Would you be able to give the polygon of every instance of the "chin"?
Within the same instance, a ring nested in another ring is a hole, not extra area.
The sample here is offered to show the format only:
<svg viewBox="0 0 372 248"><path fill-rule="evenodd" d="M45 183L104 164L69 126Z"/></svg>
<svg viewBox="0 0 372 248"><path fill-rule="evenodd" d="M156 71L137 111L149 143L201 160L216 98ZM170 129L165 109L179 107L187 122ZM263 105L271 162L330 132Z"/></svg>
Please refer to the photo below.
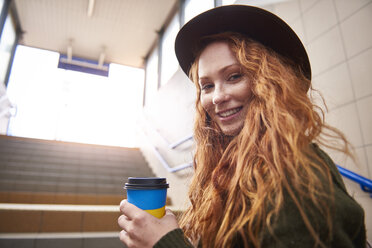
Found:
<svg viewBox="0 0 372 248"><path fill-rule="evenodd" d="M227 136L237 136L240 132L242 130L242 126L237 128L222 129L223 134Z"/></svg>

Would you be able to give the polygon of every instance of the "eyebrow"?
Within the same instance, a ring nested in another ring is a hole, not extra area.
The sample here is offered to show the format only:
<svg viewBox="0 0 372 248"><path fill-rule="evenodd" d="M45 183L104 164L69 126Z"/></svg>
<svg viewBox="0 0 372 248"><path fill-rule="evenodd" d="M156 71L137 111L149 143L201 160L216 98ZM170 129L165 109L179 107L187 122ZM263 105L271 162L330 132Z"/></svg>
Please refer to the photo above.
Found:
<svg viewBox="0 0 372 248"><path fill-rule="evenodd" d="M237 63L233 63L233 64L228 65L218 70L218 73L222 73L229 69L231 67L235 66L239 66L240 69L241 65L242 64ZM207 79L210 77L206 76L202 76L204 77L199 77L199 81L202 79Z"/></svg>

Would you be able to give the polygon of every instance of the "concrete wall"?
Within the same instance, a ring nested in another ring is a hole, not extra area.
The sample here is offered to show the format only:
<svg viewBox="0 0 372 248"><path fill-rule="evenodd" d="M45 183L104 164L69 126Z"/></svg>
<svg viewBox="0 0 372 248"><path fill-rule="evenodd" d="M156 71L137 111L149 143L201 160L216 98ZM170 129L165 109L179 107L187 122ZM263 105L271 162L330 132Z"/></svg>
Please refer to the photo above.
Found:
<svg viewBox="0 0 372 248"><path fill-rule="evenodd" d="M372 101L372 32L370 26L372 22L372 0L293 0L291 1L239 1L235 3L246 4L255 4L277 14L293 28L306 46L312 66L313 86L321 92L325 98L329 110L326 116L326 121L344 132L355 148L358 161L357 165L332 152L330 154L336 163L358 173L367 178L372 178L372 117L371 113ZM154 103L144 109L144 116L149 119L151 124L155 127L170 141L175 141L191 133L192 127L194 90L180 69L168 83L159 89L158 97ZM182 206L186 193L186 186L188 182L191 170L173 174L167 173L162 169L148 147L144 145L142 149L155 173L160 176L167 176L171 182L170 196L177 206ZM372 199L370 195L361 191L359 185L351 181L344 179L349 191L364 208L366 215L366 222L369 238L372 239ZM152 140L172 165L176 165L191 160L192 146L176 151L169 151L160 139L153 136Z"/></svg>
<svg viewBox="0 0 372 248"><path fill-rule="evenodd" d="M294 29L306 46L311 62L314 88L321 92L328 106L328 112L326 116L326 121L343 132L355 148L357 164L334 152L328 151L336 163L365 177L372 179L372 117L371 113L372 103L372 30L369 26L372 22L372 1L368 0L296 0L286 1L264 7L280 16ZM359 185L348 179L344 179L347 189L365 209L368 238L372 239L372 196L362 191Z"/></svg>
<svg viewBox="0 0 372 248"><path fill-rule="evenodd" d="M174 173L169 173L161 164L154 154L151 146L154 145L171 167L175 167L181 164L192 162L193 141L188 141L175 149L170 149L169 145L182 139L192 134L193 126L195 92L195 88L180 68L179 68L167 84L161 87L158 92L152 103L147 104L143 111L143 119L139 122L143 131L142 135L143 141L141 149L146 159L156 175L162 177L166 177L170 184L170 188L168 194L172 201L174 209L185 209L187 202L187 192L189 179L192 175L192 169L190 168Z"/></svg>

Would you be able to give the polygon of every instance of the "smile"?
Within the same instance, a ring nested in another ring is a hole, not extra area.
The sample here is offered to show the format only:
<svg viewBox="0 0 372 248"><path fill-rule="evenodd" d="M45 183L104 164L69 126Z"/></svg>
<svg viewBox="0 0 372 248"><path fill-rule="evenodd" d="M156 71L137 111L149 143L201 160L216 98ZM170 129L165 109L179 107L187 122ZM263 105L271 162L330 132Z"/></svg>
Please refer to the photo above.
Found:
<svg viewBox="0 0 372 248"><path fill-rule="evenodd" d="M218 113L218 116L225 118L235 114L235 113L239 112L242 108L243 107L239 107L237 108Z"/></svg>

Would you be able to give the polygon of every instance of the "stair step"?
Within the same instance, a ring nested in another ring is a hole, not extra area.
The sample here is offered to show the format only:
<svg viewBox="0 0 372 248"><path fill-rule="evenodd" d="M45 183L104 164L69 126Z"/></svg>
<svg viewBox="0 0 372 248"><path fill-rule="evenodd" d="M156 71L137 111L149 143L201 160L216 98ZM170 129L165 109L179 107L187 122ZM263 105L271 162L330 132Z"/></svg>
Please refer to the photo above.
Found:
<svg viewBox="0 0 372 248"><path fill-rule="evenodd" d="M131 172L124 173L108 174L99 174L98 172L92 173L84 173L80 172L76 173L70 172L47 172L31 170L30 171L20 170L8 170L2 170L0 177L1 180L5 179L28 180L30 181L35 180L40 181L44 180L47 181L70 182L84 181L87 182L96 182L98 181L103 184L112 184L112 182L119 182L124 183L127 179L127 175L131 175L138 176L145 174L139 170Z"/></svg>
<svg viewBox="0 0 372 248"><path fill-rule="evenodd" d="M13 180L2 179L0 182L0 191L21 191L44 192L72 193L83 194L124 194L123 186L125 181L114 184L102 184L97 181L89 183L78 181L80 182L63 182L53 181L24 180L22 181L13 179Z"/></svg>
<svg viewBox="0 0 372 248"><path fill-rule="evenodd" d="M0 150L0 156L5 160L10 161L15 163L30 162L46 164L53 164L57 166L70 165L79 166L83 165L86 166L109 167L118 168L131 167L135 167L143 165L143 157L139 155L133 156L134 155L123 157L123 158L112 156L114 157L107 157L99 154L94 157L72 157L65 153L59 154L42 154L42 153L35 155L26 155L19 152L15 153L11 153L3 150Z"/></svg>
<svg viewBox="0 0 372 248"><path fill-rule="evenodd" d="M95 145L14 137L0 135L0 248L14 247L53 248L66 247L73 248L98 247L113 248L126 247L117 239L120 229L117 223L117 219L120 215L119 208L120 201L126 197L123 187L128 176L147 177L154 176L145 159L139 149ZM170 204L169 198L166 204Z"/></svg>
<svg viewBox="0 0 372 248"><path fill-rule="evenodd" d="M139 149L86 144L25 138L0 135L0 191L14 191L19 192L30 191L42 193L100 194L108 194L125 195L123 187L128 177L150 177L154 175Z"/></svg>
<svg viewBox="0 0 372 248"><path fill-rule="evenodd" d="M26 192L0 192L0 203L7 203L40 204L61 204L84 205L114 205L118 206L122 200L126 197L124 194L80 194L58 193L48 193Z"/></svg>
<svg viewBox="0 0 372 248"><path fill-rule="evenodd" d="M16 168L14 169L21 168L19 169L35 168L36 170L43 171L50 169L61 171L79 171L100 170L104 172L108 170L125 171L129 171L138 169L144 166L143 161L130 161L112 162L104 161L104 162L96 160L91 162L86 160L82 161L74 161L66 157L62 164L55 161L49 161L45 158L41 158L37 160L33 160L29 159L27 160L23 160L18 157L20 155L11 155L15 157L8 158L8 159L0 154L2 160L0 164L1 168ZM10 154L6 156L11 156Z"/></svg>
<svg viewBox="0 0 372 248"><path fill-rule="evenodd" d="M118 205L103 205L99 206L95 205L73 205L51 204L14 204L0 203L0 234L13 233L56 233L87 232L120 232L120 228L117 223L117 220L120 214ZM177 217L181 212L179 211L174 211Z"/></svg>
<svg viewBox="0 0 372 248"><path fill-rule="evenodd" d="M78 232L74 233L14 233L0 234L0 248L24 248L28 247L37 248L51 248L49 247L58 248L103 248L125 248L126 246L119 240L118 236L119 232Z"/></svg>
<svg viewBox="0 0 372 248"><path fill-rule="evenodd" d="M116 221L120 215L118 205L104 205L100 206L92 205L59 205L53 204L49 205L45 204L12 204L0 203L0 233L37 233L60 232L94 232L121 231Z"/></svg>
<svg viewBox="0 0 372 248"><path fill-rule="evenodd" d="M2 162L8 161L17 162L23 162L39 164L40 163L45 163L59 166L64 165L72 165L77 166L88 165L86 166L113 167L122 168L129 167L134 168L143 166L147 168L147 164L142 154L138 148L130 148L107 146L75 143L71 142L66 142L25 138L0 135L0 155Z"/></svg>

